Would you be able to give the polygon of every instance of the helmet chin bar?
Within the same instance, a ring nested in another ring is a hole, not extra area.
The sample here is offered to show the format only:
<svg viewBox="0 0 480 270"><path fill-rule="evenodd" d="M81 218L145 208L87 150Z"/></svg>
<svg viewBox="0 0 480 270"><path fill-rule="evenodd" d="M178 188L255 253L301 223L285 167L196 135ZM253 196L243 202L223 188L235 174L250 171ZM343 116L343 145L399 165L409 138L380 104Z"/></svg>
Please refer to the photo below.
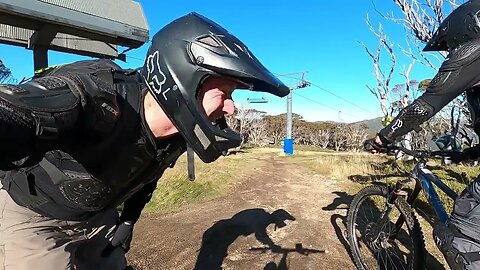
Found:
<svg viewBox="0 0 480 270"><path fill-rule="evenodd" d="M229 132L233 132L238 133L236 132L228 126L225 116L223 116L223 117L216 120L215 123L215 127L216 127L222 131L226 132L225 133ZM221 151L221 153L223 156L227 156L228 152L227 148L226 150ZM239 134L240 136L242 135L240 134ZM243 142L243 139L242 140Z"/></svg>

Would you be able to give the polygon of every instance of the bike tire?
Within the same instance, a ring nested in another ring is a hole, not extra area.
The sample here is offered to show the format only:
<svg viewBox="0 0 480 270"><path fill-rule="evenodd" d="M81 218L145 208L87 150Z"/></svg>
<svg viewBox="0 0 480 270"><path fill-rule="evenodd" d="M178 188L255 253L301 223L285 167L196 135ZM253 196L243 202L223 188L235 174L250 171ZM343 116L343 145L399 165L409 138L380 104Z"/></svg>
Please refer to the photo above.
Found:
<svg viewBox="0 0 480 270"><path fill-rule="evenodd" d="M359 210L363 202L370 197L375 196L380 196L387 199L389 192L388 187L380 185L372 185L364 188L354 196L349 208L347 216L347 234L350 247L351 255L357 269L362 270L370 270L373 268L368 268L365 264L358 244L361 240L357 239L356 230L356 219ZM414 270L425 269L425 246L423 234L419 223L411 207L402 197L398 197L395 202L395 207L404 218L407 229L412 242L411 258L410 263L405 269ZM379 265L376 269L385 269ZM385 268L389 269L388 266Z"/></svg>

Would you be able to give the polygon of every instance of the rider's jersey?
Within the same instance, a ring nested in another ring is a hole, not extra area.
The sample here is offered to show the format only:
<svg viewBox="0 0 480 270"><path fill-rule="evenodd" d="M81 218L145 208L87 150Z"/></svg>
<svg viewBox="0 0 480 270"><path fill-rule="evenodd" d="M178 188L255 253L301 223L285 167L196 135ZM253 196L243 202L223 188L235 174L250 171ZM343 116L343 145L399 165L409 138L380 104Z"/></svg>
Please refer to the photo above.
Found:
<svg viewBox="0 0 480 270"><path fill-rule="evenodd" d="M448 56L431 82L424 94L402 110L391 123L379 132L379 136L386 141L391 142L414 129L422 123L430 118L456 97L466 91L468 101L472 106L472 118L474 118L475 131L478 135L480 132L480 119L478 119L480 108L477 85L480 80L480 40L477 39L461 45L450 52Z"/></svg>

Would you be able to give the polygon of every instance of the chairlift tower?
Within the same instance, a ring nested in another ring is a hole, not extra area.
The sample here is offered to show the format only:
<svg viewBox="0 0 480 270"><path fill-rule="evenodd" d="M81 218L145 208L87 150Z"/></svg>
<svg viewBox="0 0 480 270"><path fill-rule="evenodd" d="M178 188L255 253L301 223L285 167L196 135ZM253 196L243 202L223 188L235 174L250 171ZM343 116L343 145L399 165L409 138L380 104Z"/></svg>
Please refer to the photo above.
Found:
<svg viewBox="0 0 480 270"><path fill-rule="evenodd" d="M338 121L341 123L345 122L344 121L342 116L342 112L340 109L338 112Z"/></svg>
<svg viewBox="0 0 480 270"><path fill-rule="evenodd" d="M282 74L278 76L283 76L293 78L290 76L301 74L301 78L297 79L298 83L290 88L290 92L287 97L287 115L286 132L286 136L284 140L284 153L287 155L293 155L293 144L292 127L293 123L292 110L292 94L293 90L299 89L307 87L312 84L303 78L308 71L301 71L303 72L298 72L286 74Z"/></svg>

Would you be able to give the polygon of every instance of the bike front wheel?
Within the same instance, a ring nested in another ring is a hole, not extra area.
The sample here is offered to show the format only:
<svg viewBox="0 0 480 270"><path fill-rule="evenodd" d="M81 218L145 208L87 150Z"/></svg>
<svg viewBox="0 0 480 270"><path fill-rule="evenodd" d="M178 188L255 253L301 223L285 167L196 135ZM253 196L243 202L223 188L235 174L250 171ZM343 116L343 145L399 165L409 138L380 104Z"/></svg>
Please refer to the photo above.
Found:
<svg viewBox="0 0 480 270"><path fill-rule="evenodd" d="M374 185L362 189L353 199L348 211L347 220L347 232L352 258L356 266L360 270L387 269L399 269L410 270L425 269L424 257L425 251L425 246L421 229L418 221L415 216L411 207L402 197L398 197L393 205L388 203L389 191L387 187L379 185Z"/></svg>

